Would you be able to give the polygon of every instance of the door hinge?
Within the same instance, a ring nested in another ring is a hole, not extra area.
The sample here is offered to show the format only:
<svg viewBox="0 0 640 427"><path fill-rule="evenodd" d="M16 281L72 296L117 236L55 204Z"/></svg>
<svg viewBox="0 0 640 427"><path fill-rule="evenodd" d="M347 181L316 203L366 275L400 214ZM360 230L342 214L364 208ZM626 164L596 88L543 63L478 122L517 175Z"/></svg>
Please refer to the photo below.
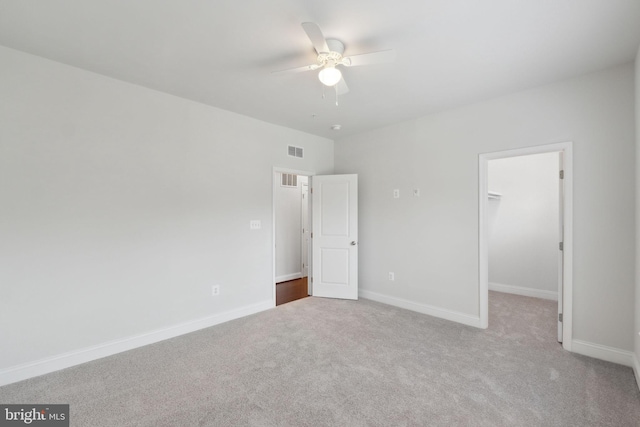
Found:
<svg viewBox="0 0 640 427"><path fill-rule="evenodd" d="M559 174L560 179L564 179L564 170L561 170L560 169Z"/></svg>
<svg viewBox="0 0 640 427"><path fill-rule="evenodd" d="M559 321L559 322L563 322L563 313L559 313L558 317Z"/></svg>
<svg viewBox="0 0 640 427"><path fill-rule="evenodd" d="M311 194L313 194L313 188L312 186L310 190Z"/></svg>
<svg viewBox="0 0 640 427"><path fill-rule="evenodd" d="M564 249L564 247L563 242L559 242L559 250L563 251Z"/></svg>
<svg viewBox="0 0 640 427"><path fill-rule="evenodd" d="M313 232L311 232L311 238L313 238Z"/></svg>
<svg viewBox="0 0 640 427"><path fill-rule="evenodd" d="M313 277L310 278L311 283L313 283Z"/></svg>

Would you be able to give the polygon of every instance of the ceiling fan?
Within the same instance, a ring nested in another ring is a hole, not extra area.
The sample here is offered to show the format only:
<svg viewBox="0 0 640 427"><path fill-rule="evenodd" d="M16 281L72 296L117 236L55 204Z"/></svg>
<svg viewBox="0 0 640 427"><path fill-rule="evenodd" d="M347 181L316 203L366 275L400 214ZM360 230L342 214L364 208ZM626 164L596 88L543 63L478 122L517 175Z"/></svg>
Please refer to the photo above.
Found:
<svg viewBox="0 0 640 427"><path fill-rule="evenodd" d="M335 86L337 95L347 93L349 89L342 75L341 71L336 67L341 65L346 67L368 65L391 62L395 59L395 53L392 49L361 54L349 56L344 56L345 47L343 43L336 39L326 39L318 25L311 22L305 22L301 24L318 55L316 63L300 67L279 71L275 73L288 72L292 72L311 71L320 69L318 76L320 81L326 86L330 87Z"/></svg>

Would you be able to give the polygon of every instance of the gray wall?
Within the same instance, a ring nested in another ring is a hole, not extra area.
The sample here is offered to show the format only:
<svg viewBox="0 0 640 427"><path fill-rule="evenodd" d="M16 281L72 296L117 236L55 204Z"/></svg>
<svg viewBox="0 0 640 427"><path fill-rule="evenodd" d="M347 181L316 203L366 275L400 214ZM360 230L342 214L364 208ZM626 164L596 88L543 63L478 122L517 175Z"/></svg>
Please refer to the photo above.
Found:
<svg viewBox="0 0 640 427"><path fill-rule="evenodd" d="M635 189L634 78L633 63L615 68L414 120L336 141L336 173L358 173L360 181L360 283L363 291L384 296L389 300L433 307L456 314L479 315L478 270L478 154L557 142L574 141L574 249L573 338L631 352L633 348ZM391 198L394 187L401 190L401 199ZM410 196L413 188L421 188L421 197ZM387 279L388 271L394 271L396 280L392 282Z"/></svg>
<svg viewBox="0 0 640 427"><path fill-rule="evenodd" d="M0 201L0 326L0 372L5 368L169 327L256 304L273 304L272 187L274 166L325 173L333 172L333 142L94 74L37 57L0 47ZM304 160L287 156L287 144L305 147ZM249 220L262 220L262 230L250 231ZM211 297L213 284L221 284L221 295Z"/></svg>

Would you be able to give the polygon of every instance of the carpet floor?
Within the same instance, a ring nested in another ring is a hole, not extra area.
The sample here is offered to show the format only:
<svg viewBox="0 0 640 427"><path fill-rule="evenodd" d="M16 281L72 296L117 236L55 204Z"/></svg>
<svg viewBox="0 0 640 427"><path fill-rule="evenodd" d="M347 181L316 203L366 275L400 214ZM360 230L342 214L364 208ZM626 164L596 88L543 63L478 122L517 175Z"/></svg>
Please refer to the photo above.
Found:
<svg viewBox="0 0 640 427"><path fill-rule="evenodd" d="M490 292L490 328L481 330L371 301L352 301L306 298L264 312L176 338L0 388L0 403L70 403L72 426L512 426L640 426L640 394L630 368L566 352L556 341L555 302Z"/></svg>

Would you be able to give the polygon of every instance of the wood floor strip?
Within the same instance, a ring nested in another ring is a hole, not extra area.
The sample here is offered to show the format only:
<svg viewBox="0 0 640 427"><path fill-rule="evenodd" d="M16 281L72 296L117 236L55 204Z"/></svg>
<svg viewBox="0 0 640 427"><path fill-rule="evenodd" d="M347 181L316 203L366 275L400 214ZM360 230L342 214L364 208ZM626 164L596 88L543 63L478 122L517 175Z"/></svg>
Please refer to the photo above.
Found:
<svg viewBox="0 0 640 427"><path fill-rule="evenodd" d="M288 281L276 284L276 306L307 297L308 295L307 276L302 278Z"/></svg>

